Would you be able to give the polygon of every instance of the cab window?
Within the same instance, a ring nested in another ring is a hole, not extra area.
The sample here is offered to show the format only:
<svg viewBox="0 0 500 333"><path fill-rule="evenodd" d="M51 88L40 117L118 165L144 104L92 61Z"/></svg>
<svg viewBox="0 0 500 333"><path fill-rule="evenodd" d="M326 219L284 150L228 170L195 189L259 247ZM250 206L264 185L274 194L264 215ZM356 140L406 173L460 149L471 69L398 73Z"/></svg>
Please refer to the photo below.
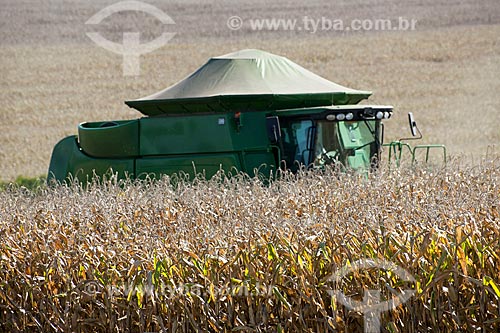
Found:
<svg viewBox="0 0 500 333"><path fill-rule="evenodd" d="M313 152L309 147L313 146L309 141L313 140L314 136L311 135L311 131L315 128L312 120L306 119L304 120L283 120L281 123L281 127L283 150L282 158L286 163L286 167L293 171L297 170L300 164L305 165L309 165L313 156Z"/></svg>

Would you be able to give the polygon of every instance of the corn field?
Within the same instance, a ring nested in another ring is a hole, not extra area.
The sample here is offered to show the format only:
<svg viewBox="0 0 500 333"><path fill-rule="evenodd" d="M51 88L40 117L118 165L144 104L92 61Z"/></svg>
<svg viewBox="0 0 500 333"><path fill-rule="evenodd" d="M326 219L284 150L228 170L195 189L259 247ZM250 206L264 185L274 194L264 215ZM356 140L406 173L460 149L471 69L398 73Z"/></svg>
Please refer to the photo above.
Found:
<svg viewBox="0 0 500 333"><path fill-rule="evenodd" d="M209 181L198 179L187 181L182 175L157 181L121 182L112 178L83 188L76 184L43 187L34 192L13 186L0 192L0 331L19 332L363 332L366 318L362 308L350 308L340 301L340 295L366 306L366 290L377 290L380 302L391 300L404 291L412 290L411 298L378 313L381 332L498 332L500 328L500 161L499 157L483 160L472 166L455 161L443 168L405 167L391 170L384 168L368 176L330 171L287 174L269 184L240 174L231 177L221 174ZM406 271L412 278L403 278L395 268ZM368 265L356 266L360 261Z"/></svg>

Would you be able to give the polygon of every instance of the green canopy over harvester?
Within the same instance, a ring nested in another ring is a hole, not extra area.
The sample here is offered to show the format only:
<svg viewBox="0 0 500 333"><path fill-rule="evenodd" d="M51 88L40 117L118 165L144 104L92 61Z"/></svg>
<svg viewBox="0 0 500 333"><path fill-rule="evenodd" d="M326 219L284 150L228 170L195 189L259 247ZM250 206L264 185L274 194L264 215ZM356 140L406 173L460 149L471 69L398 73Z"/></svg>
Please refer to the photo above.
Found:
<svg viewBox="0 0 500 333"><path fill-rule="evenodd" d="M147 97L125 102L129 106L134 108L149 116L155 116L161 114L215 112L279 110L303 107L307 107L354 104L370 96L371 92L354 90L340 85L325 79L307 70L284 57L258 50L243 50L221 56L212 58L197 70L183 80L172 86Z"/></svg>

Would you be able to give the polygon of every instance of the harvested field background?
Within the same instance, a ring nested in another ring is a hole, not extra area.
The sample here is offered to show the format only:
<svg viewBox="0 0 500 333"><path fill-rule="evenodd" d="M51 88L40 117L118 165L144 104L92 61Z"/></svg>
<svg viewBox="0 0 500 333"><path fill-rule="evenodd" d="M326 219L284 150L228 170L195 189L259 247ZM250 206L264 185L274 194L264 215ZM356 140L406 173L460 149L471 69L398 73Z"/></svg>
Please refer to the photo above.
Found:
<svg viewBox="0 0 500 333"><path fill-rule="evenodd" d="M406 112L413 111L424 134L424 142L445 143L453 155L464 154L467 159L476 159L485 153L488 145L497 145L500 141L500 97L500 6L496 0L476 1L348 1L274 2L271 6L267 2L221 1L214 2L198 1L151 2L170 16L177 24L164 27L146 14L126 13L114 14L97 27L90 27L84 24L94 13L116 1L52 1L48 2L3 0L0 15L0 99L0 180L12 180L20 175L32 177L46 174L53 146L65 135L75 134L79 122L140 117L139 113L125 106L122 101L151 94L178 81L201 65L210 57L245 48L258 48L283 55L326 78L344 85L375 92L366 103L389 104L395 106L395 115L386 125L386 140L407 136ZM300 19L304 17L350 20L355 19L396 19L400 16L417 20L416 31L366 32L346 32L324 31L313 34L306 31L252 31L247 23L241 31L231 31L226 24L228 17L239 14L245 21L254 18L277 18ZM167 45L150 54L141 56L141 75L136 77L122 77L122 58L97 46L84 34L89 31L98 31L111 40L119 42L123 31L142 31L144 40L151 40L164 31L178 33Z"/></svg>

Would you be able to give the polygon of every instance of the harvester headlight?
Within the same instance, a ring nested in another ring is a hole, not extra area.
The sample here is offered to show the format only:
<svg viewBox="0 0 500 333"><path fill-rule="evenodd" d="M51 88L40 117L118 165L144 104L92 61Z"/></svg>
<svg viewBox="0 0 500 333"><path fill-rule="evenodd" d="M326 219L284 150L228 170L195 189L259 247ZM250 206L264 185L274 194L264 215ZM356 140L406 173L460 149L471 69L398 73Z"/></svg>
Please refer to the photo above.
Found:
<svg viewBox="0 0 500 333"><path fill-rule="evenodd" d="M354 116L353 113L348 113L345 118L345 119L349 121L353 119Z"/></svg>
<svg viewBox="0 0 500 333"><path fill-rule="evenodd" d="M336 119L340 121L344 120L346 118L345 114L341 113L339 113L338 115L337 113Z"/></svg>
<svg viewBox="0 0 500 333"><path fill-rule="evenodd" d="M384 113L382 111L378 111L376 114L376 118L378 119L382 119L384 117Z"/></svg>
<svg viewBox="0 0 500 333"><path fill-rule="evenodd" d="M386 111L385 113L384 111L384 117L385 119L389 119L390 117L390 113Z"/></svg>
<svg viewBox="0 0 500 333"><path fill-rule="evenodd" d="M326 116L326 120L331 121L335 120L336 118L334 114L329 114Z"/></svg>

